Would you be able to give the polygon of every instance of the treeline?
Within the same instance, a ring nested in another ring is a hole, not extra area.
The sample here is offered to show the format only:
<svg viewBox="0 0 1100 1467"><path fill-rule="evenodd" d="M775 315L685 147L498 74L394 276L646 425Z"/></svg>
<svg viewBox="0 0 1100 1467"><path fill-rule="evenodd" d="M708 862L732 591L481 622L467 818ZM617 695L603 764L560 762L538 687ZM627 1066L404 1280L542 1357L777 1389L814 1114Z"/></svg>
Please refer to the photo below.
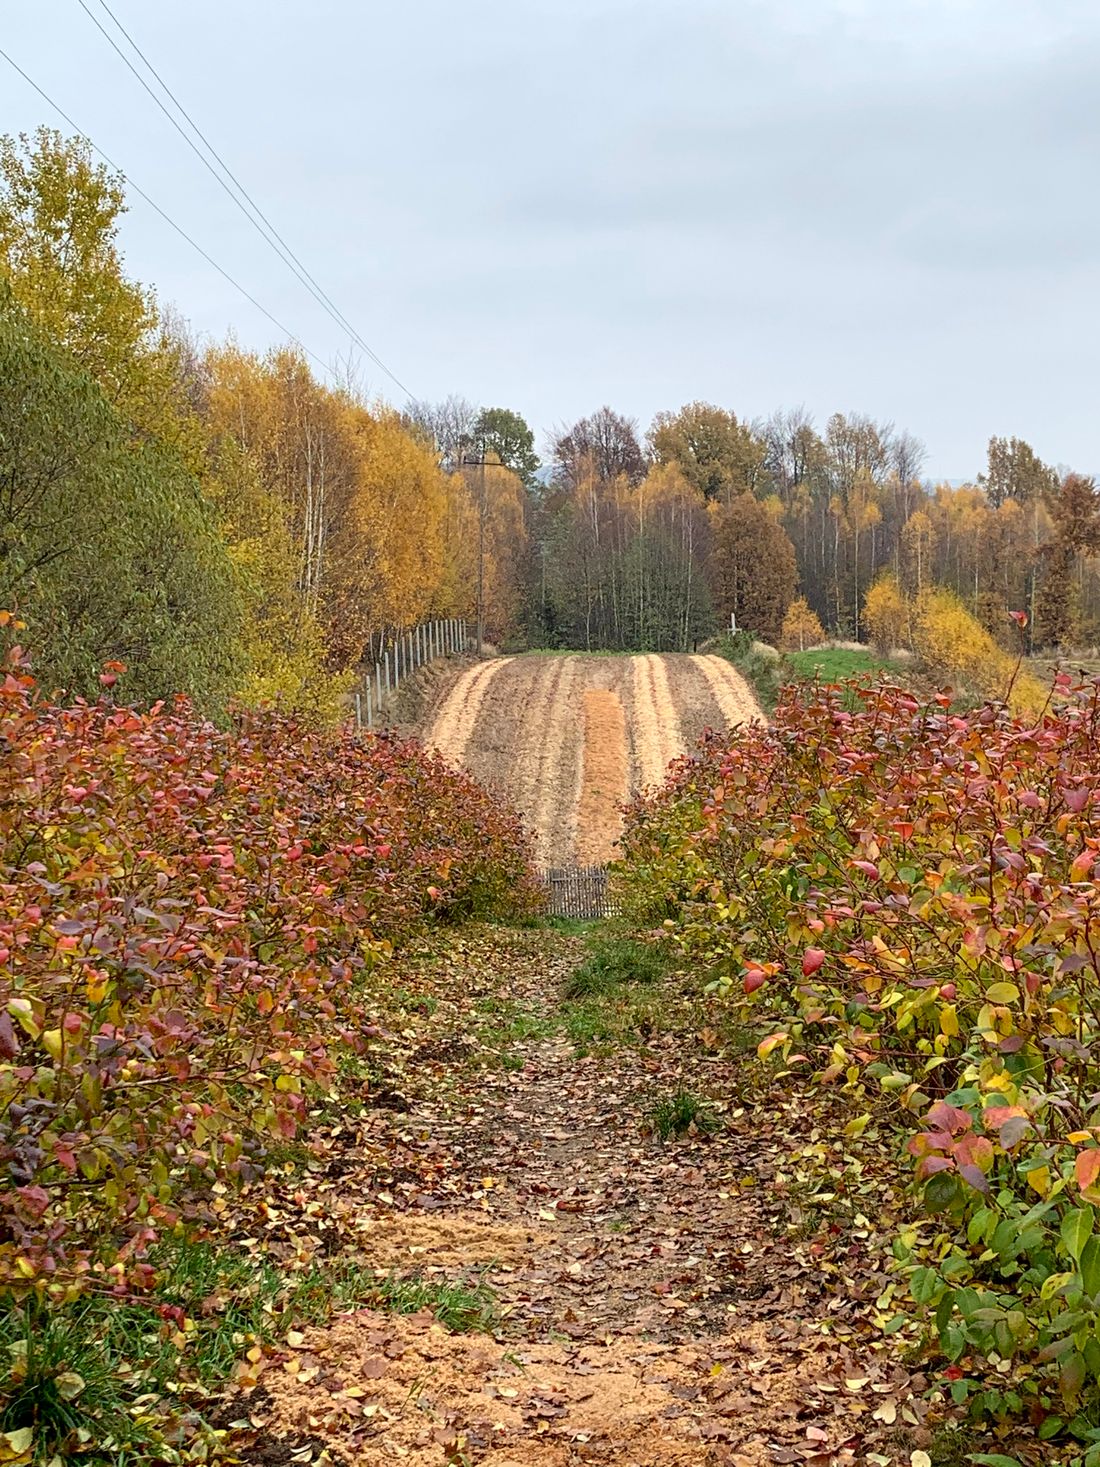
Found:
<svg viewBox="0 0 1100 1467"><path fill-rule="evenodd" d="M364 400L352 381L323 383L298 347L257 355L229 344L199 347L148 290L126 277L115 237L125 200L120 180L93 162L87 145L42 128L33 138L0 139L0 606L17 609L40 684L91 694L104 663L125 663L124 695L140 701L183 692L214 711L234 699L334 715L359 666L388 631L428 616L472 616L480 549L486 607L493 624L515 623L520 617L526 509L521 478L497 466L487 471L484 489L468 472L450 472L423 431L381 402Z"/></svg>
<svg viewBox="0 0 1100 1467"><path fill-rule="evenodd" d="M926 451L911 434L858 415L834 414L820 433L804 411L779 412L765 422L744 423L726 409L698 402L656 419L642 445L636 423L606 408L553 437L548 477L531 515L538 573L532 580L528 611L534 634L571 645L676 648L735 614L739 624L778 641L786 611L799 593L830 636L863 639L865 598L876 581L890 575L905 596L916 599L933 587L946 588L999 640L1014 641L1008 611L1026 610L1028 649L1100 641L1100 518L1095 483L1079 474L1055 472L1021 440L994 438L982 473L966 486L928 485L921 476Z"/></svg>
<svg viewBox="0 0 1100 1467"><path fill-rule="evenodd" d="M551 436L547 465L538 467L527 426L511 413L489 449L521 474L528 487L528 556L524 635L534 645L681 650L736 616L738 624L773 642L792 634L868 639L867 596L882 581L912 605L933 590L952 592L964 610L998 641L1016 651L1020 641L1007 613L1026 612L1026 650L1100 642L1100 509L1093 479L1049 467L1020 439L993 438L983 471L962 487L926 482L924 448L910 433L856 414L833 414L821 433L803 410L778 412L764 422L743 422L733 412L704 402L658 415L643 440L636 422L606 407ZM444 464L486 450L477 408L454 397L444 404L416 406L411 417L432 437Z"/></svg>

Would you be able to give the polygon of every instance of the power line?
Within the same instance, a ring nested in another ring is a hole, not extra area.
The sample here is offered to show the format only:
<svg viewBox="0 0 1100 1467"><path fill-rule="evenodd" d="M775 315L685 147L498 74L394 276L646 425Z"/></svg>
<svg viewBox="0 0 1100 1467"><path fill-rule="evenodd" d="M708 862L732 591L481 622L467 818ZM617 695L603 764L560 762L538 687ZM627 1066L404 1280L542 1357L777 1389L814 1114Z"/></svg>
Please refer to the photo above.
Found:
<svg viewBox="0 0 1100 1467"><path fill-rule="evenodd" d="M397 377L340 310L288 244L215 148L113 11L106 0L97 1L221 170L220 175L91 10L85 0L78 0L79 5L203 165L259 234L335 322L345 330L371 361L411 399L415 396Z"/></svg>
<svg viewBox="0 0 1100 1467"><path fill-rule="evenodd" d="M331 371L322 358L308 348L297 335L284 325L243 286L231 275L181 226L173 219L82 130L62 107L49 96L14 60L6 51L0 48L0 55L102 160L125 180L128 186L230 284L278 329L280 333L299 346L330 376Z"/></svg>

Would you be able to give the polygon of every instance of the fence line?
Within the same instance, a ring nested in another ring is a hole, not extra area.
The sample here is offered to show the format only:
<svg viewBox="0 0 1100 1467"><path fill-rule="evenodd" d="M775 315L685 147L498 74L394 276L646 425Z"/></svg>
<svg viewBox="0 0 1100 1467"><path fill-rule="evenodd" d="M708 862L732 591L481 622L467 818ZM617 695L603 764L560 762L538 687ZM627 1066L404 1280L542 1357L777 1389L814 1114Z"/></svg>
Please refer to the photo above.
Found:
<svg viewBox="0 0 1100 1467"><path fill-rule="evenodd" d="M363 687L353 694L356 728L375 728L381 721L386 701L396 693L404 682L422 666L432 661L464 652L469 646L468 622L461 618L448 618L419 624L385 639L373 668L367 672Z"/></svg>
<svg viewBox="0 0 1100 1467"><path fill-rule="evenodd" d="M550 915L583 920L609 918L617 915L617 906L609 888L607 866L589 866L569 868L551 868L540 872L540 879L547 894L547 905Z"/></svg>

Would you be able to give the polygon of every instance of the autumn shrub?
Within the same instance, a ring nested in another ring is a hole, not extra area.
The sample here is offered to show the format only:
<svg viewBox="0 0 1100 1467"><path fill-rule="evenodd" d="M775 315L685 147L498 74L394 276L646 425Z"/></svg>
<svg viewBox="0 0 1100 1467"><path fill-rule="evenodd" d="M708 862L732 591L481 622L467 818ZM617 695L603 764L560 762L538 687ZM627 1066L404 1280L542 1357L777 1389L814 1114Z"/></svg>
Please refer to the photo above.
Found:
<svg viewBox="0 0 1100 1467"><path fill-rule="evenodd" d="M311 1096L327 1089L341 1050L358 1050L371 1015L360 1008L364 978L397 944L426 922L502 913L534 901L526 839L515 817L499 808L475 782L409 742L308 729L274 713L244 715L228 730L203 721L183 702L139 711L107 701L59 706L43 701L14 648L0 686L0 1163L0 1290L64 1300L85 1290L141 1290L155 1279L145 1251L191 1197L259 1176L270 1142L294 1138Z"/></svg>
<svg viewBox="0 0 1100 1467"><path fill-rule="evenodd" d="M890 685L860 691L854 713L836 688L787 692L772 725L741 728L731 746L712 739L674 768L666 787L636 802L628 818L619 880L627 908L647 919L666 909L668 929L691 959L720 974L714 986L760 1034L759 1050L814 1087L845 1087L865 1110L848 1132L856 1138L873 1111L896 1122L921 1208L895 1241L898 1264L907 1271L914 1309L929 1319L956 1398L1000 1414L1027 1399L1042 1435L1091 1429L1100 1400L1100 744L1100 682L1074 686L1063 677L1055 706L1038 718L1020 718L996 703L961 717L944 694L927 704Z"/></svg>
<svg viewBox="0 0 1100 1467"><path fill-rule="evenodd" d="M925 669L933 678L961 682L965 688L987 697L1005 697L1015 713L1034 713L1043 707L1047 690L1030 674L1019 669L1018 659L1005 652L953 594L943 590L935 590L920 597L915 608L914 647Z"/></svg>

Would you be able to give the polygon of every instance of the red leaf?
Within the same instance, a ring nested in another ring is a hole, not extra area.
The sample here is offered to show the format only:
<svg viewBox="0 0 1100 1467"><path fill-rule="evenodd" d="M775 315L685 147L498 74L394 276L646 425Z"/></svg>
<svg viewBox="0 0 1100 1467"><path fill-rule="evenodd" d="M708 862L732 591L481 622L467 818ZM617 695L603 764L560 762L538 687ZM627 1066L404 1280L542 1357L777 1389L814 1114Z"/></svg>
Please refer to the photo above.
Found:
<svg viewBox="0 0 1100 1467"><path fill-rule="evenodd" d="M985 1194L990 1193L990 1186L987 1177L978 1166L968 1163L959 1167L960 1174L967 1183L976 1190Z"/></svg>
<svg viewBox="0 0 1100 1467"><path fill-rule="evenodd" d="M745 975L743 981L743 989L746 995L750 995L761 987L766 980L766 974L757 968L751 968Z"/></svg>
<svg viewBox="0 0 1100 1467"><path fill-rule="evenodd" d="M968 1112L960 1108L949 1105L944 1102L939 1102L931 1108L926 1118L928 1124L956 1136L971 1129L973 1125L973 1119Z"/></svg>
<svg viewBox="0 0 1100 1467"><path fill-rule="evenodd" d="M826 954L823 950L815 948L807 948L803 954L802 969L803 975L808 977L820 969L825 959Z"/></svg>

